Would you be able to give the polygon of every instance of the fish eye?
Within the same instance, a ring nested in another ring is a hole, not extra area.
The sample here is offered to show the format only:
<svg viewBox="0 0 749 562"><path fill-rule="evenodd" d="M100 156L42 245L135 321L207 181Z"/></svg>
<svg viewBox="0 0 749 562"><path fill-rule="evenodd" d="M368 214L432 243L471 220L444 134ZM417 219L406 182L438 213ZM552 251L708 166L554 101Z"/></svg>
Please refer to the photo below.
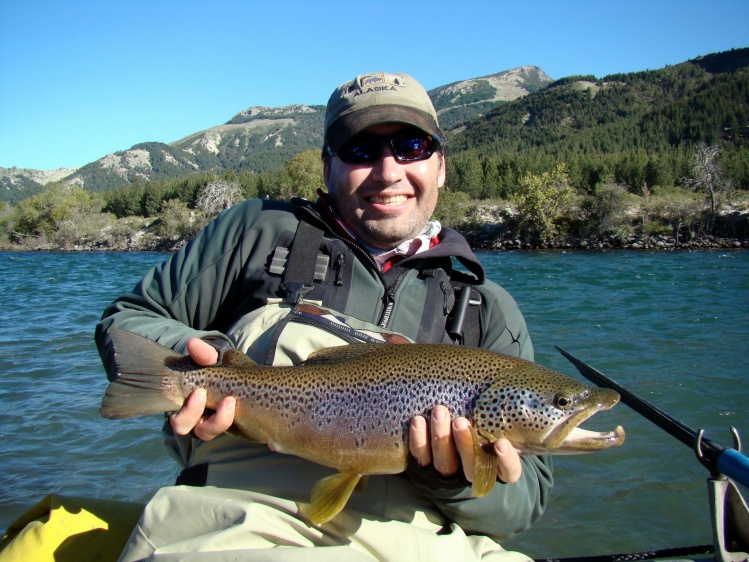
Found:
<svg viewBox="0 0 749 562"><path fill-rule="evenodd" d="M573 406L574 402L573 398L570 394L562 393L556 393L553 398L553 402L554 406L562 410L565 410Z"/></svg>

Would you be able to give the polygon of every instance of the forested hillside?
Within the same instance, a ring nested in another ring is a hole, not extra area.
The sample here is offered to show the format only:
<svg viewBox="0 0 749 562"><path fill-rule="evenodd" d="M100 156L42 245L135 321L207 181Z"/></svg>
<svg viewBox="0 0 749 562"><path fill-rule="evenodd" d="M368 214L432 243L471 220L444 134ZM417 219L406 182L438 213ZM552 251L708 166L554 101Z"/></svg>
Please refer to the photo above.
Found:
<svg viewBox="0 0 749 562"><path fill-rule="evenodd" d="M236 114L225 123L190 135L174 142L142 142L128 149L109 154L78 169L49 172L34 170L0 168L0 200L14 203L37 193L55 178L63 177L65 183L78 186L92 192L105 192L117 187L165 181L197 173L252 172L258 174L271 170L278 172L294 155L307 150L319 150L322 144L323 119L325 106L295 104L281 107L253 106ZM525 66L484 77L469 79L436 88L429 93L438 109L444 127L453 128L474 117L482 115L498 105L521 97L551 82L551 78L537 67Z"/></svg>
<svg viewBox="0 0 749 562"><path fill-rule="evenodd" d="M548 172L561 162L566 163L572 187L589 193L603 181L625 184L631 192L641 193L645 186L673 187L690 174L693 148L700 143L720 146L723 171L738 189L749 190L749 48L714 55L658 70L608 76L600 79L590 76L569 77L556 81L540 91L495 109L483 118L473 120L451 138L453 154L465 170L450 187L481 197L512 196L522 174Z"/></svg>
<svg viewBox="0 0 749 562"><path fill-rule="evenodd" d="M443 115L448 141L447 185L441 195L436 218L466 233L474 245L493 248L585 245L589 247L651 247L655 240L664 247L718 245L749 246L749 48L706 56L667 68L602 77L571 76L550 83L540 69L529 67L450 85L430 92ZM251 108L222 125L169 144L145 143L95 162L34 196L0 207L0 236L21 247L171 248L183 242L220 210L246 197L289 199L295 196L312 198L323 185L320 157L323 106L290 106L286 108ZM498 98L507 94L517 96L509 102Z"/></svg>

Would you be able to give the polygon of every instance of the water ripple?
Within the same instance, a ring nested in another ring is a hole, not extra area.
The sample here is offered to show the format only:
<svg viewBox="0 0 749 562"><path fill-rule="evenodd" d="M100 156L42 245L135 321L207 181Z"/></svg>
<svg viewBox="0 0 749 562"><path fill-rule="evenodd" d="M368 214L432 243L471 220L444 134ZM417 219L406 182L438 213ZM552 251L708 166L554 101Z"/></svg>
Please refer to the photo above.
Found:
<svg viewBox="0 0 749 562"><path fill-rule="evenodd" d="M539 363L580 378L553 347L559 345L694 428L704 428L710 438L730 445L729 424L749 436L749 388L746 377L749 349L749 252L550 252L480 252L489 278L504 286L515 297L528 322ZM93 341L93 328L104 308L117 296L130 289L150 266L166 258L161 254L110 254L0 253L0 369L4 383L0 388L0 405L5 413L0 431L0 527L5 528L11 520L48 492L134 500L174 480L176 468L163 452L159 415L118 422L101 419L97 410L107 382ZM506 544L533 557L581 556L712 542L707 517L706 472L688 449L622 405L587 422L595 430L622 424L628 432L627 443L619 449L588 456L555 458L555 487L547 513L535 528Z"/></svg>

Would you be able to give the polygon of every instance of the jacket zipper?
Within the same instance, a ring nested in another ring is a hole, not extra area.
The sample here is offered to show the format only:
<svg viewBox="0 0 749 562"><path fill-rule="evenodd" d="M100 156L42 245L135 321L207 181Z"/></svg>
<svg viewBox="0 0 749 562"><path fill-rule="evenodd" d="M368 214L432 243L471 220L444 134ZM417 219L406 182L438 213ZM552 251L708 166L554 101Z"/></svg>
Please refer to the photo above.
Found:
<svg viewBox="0 0 749 562"><path fill-rule="evenodd" d="M384 306L382 314L378 323L378 326L382 328L387 328L395 303L395 291L402 280L409 271L405 269L403 269L391 285L387 287L383 299ZM384 276L383 279L383 284L384 282Z"/></svg>
<svg viewBox="0 0 749 562"><path fill-rule="evenodd" d="M383 302L383 308L377 325L382 328L387 328L394 306L394 300L395 291L405 275L409 272L404 269L390 286L388 286L384 275L371 255L365 248L356 241L340 235L328 226L326 222L313 211L307 207L301 207L301 209L314 219L317 223L322 225L323 229L331 235L345 243L359 254L366 261L370 264L380 280L385 290L382 300Z"/></svg>
<svg viewBox="0 0 749 562"><path fill-rule="evenodd" d="M343 272L345 265L345 256L343 252L340 252L337 257L334 266L336 272L335 277L334 286L343 286Z"/></svg>

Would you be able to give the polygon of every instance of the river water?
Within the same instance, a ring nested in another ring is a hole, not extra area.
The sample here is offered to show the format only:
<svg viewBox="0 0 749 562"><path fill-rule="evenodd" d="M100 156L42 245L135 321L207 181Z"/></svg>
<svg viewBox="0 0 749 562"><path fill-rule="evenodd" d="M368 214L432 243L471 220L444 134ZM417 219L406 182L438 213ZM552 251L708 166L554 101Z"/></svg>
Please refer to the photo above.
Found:
<svg viewBox="0 0 749 562"><path fill-rule="evenodd" d="M734 425L749 443L749 385L746 365L749 358L749 251L688 252L570 252L554 251L479 253L489 277L511 291L526 316L539 363L581 379L574 369L553 347L560 346L690 426L705 429L708 438L730 447L729 427ZM0 253L0 407L3 412L0 428L0 527L4 528L31 505L50 492L137 501L156 488L173 483L176 468L163 451L159 433L162 419L156 416L120 422L101 419L97 410L107 383L92 339L94 326L105 306L136 283L147 268L167 258L161 253ZM590 455L555 458L555 488L546 514L534 528L504 545L535 557L557 557L627 552L712 543L704 469L687 448L622 404L585 423L590 429L608 429L620 423L628 433L623 448Z"/></svg>

